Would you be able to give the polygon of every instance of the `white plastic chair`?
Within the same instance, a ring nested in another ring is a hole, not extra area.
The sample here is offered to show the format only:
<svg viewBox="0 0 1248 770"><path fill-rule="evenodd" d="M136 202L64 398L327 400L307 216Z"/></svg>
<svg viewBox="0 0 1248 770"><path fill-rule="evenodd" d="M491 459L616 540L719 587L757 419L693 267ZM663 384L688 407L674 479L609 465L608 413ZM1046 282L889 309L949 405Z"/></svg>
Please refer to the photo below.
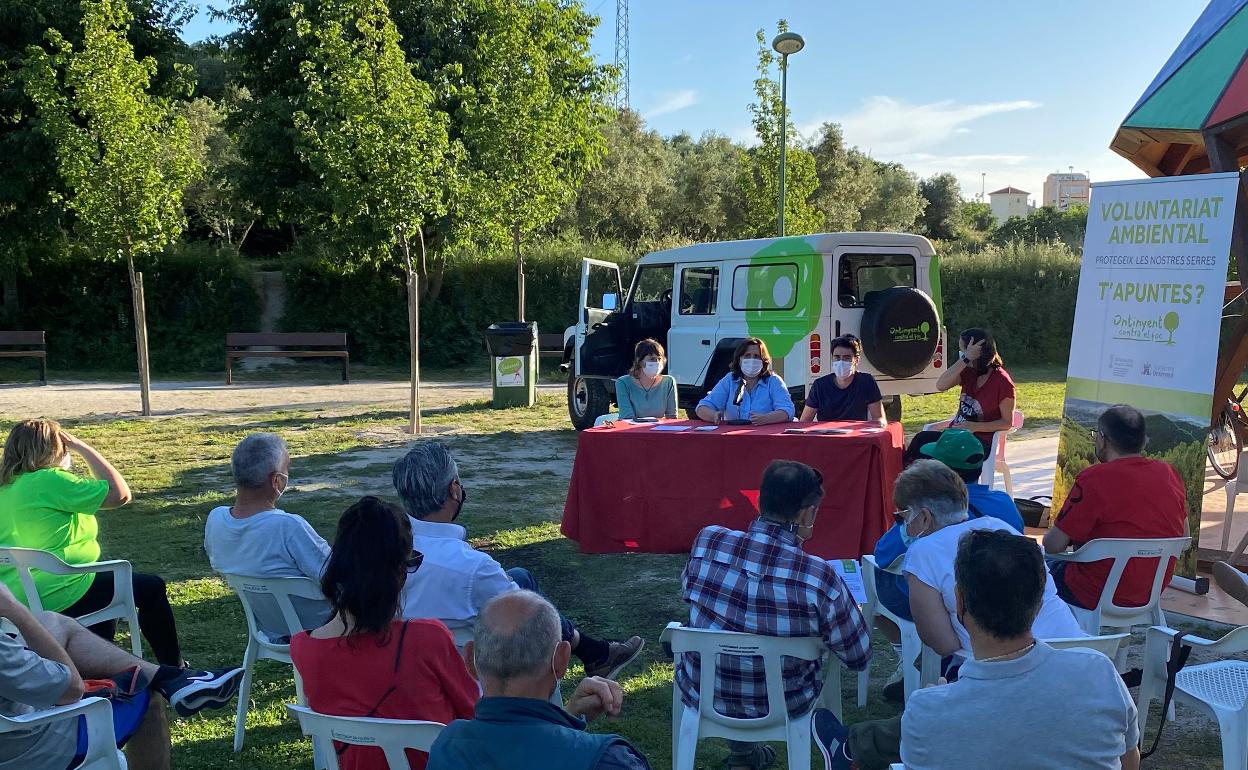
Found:
<svg viewBox="0 0 1248 770"><path fill-rule="evenodd" d="M44 609L30 570L36 570L55 575L72 575L88 573L113 573L113 597L109 605L103 609L74 618L82 624L88 626L110 620L122 620L127 623L131 639L131 650L136 657L142 657L142 642L136 607L133 596L132 565L126 560L109 560L80 565L69 565L52 553L36 549L12 547L0 547L0 565L9 566L15 568L26 599L25 603L32 613L38 614Z"/></svg>
<svg viewBox="0 0 1248 770"><path fill-rule="evenodd" d="M840 661L831 654L820 639L812 637L775 637L683 627L679 622L670 622L661 634L660 641L670 645L676 666L681 665L681 653L700 653L699 705L696 710L684 706L679 687L673 678L672 737L673 770L693 770L698 741L708 737L721 737L746 742L783 741L787 743L790 770L809 770L811 762L810 713L818 706L828 708L841 719ZM716 712L713 705L719 655L762 657L764 665L768 703L766 716L754 719L729 717ZM825 677L821 695L805 713L790 718L786 705L782 667L782 657L823 662Z"/></svg>
<svg viewBox="0 0 1248 770"><path fill-rule="evenodd" d="M339 765L332 741L353 745L378 747L383 750L389 770L410 770L405 749L413 749L427 753L445 725L429 721L334 716L321 714L301 705L287 704L288 711L297 718L304 735L311 737L315 749L328 758L328 770L339 770Z"/></svg>
<svg viewBox="0 0 1248 770"><path fill-rule="evenodd" d="M1218 723L1221 734L1224 769L1248 767L1248 662L1241 660L1220 660L1209 663L1187 665L1177 673L1173 703L1194 708L1215 719ZM1153 626L1146 631L1145 657L1137 704L1140 738L1143 743L1150 702L1154 698L1164 698L1168 661L1173 637L1178 631L1162 626ZM1183 644L1189 644L1196 651L1225 655L1248 651L1248 626L1240 626L1215 641L1189 635L1184 637Z"/></svg>
<svg viewBox="0 0 1248 770"><path fill-rule="evenodd" d="M1007 494L1013 497L1012 480L1008 463L1006 459L1006 444L1008 436L1018 431L1024 423L1024 413L1016 408L1012 415L1012 427L1004 431L993 432L988 453L984 461L979 482L991 489L994 485L997 471L1001 473ZM932 430L937 427L946 428L952 424L952 419L925 424L921 430ZM958 426L968 430L970 426Z"/></svg>
<svg viewBox="0 0 1248 770"><path fill-rule="evenodd" d="M96 697L87 697L75 703L18 716L0 716L0 733L31 730L36 727L54 722L85 717L87 732L87 752L84 760L75 770L124 770L127 766L124 756L117 748L112 719L112 707L108 700Z"/></svg>
<svg viewBox="0 0 1248 770"><path fill-rule="evenodd" d="M904 697L908 698L910 694L919 688L921 679L920 671L912 664L921 654L922 645L915 624L893 613L878 600L876 577L877 571L882 571L872 554L865 554L860 561L867 602L861 609L868 628L872 628L876 615L882 615L896 624L901 631L902 645L902 661ZM858 672L858 707L862 708L866 706L869 681L869 671Z"/></svg>
<svg viewBox="0 0 1248 770"><path fill-rule="evenodd" d="M229 574L222 575L241 601L248 626L248 641L243 661L244 673L239 687L234 742L234 752L241 752L244 740L246 715L255 664L259 660L274 660L291 665L289 638L305 629L291 597L323 602L324 598L317 584L309 578L262 578ZM280 612L282 626L265 628L258 619L254 604L257 596L270 596ZM301 678L298 671L294 669L294 681L299 704L306 704ZM317 756L318 767L324 767Z"/></svg>
<svg viewBox="0 0 1248 770"><path fill-rule="evenodd" d="M1130 638L1129 632L1109 635L1043 639L1044 643L1056 649L1086 648L1100 652L1114 661L1125 640ZM926 687L936 683L941 674L940 669L941 657L929 646L923 644L920 673L920 686ZM973 652L961 648L953 655L965 661L973 659Z"/></svg>
<svg viewBox="0 0 1248 770"><path fill-rule="evenodd" d="M1092 540L1073 552L1049 554L1048 558L1078 563L1086 563L1113 559L1113 563L1096 609L1088 610L1072 606L1070 608L1080 626L1090 635L1100 635L1102 628L1129 629L1137 625L1166 625L1165 616L1159 605L1165 575L1170 559L1179 557L1190 545L1191 538L1185 536L1172 538L1140 539L1107 538ZM1136 558L1157 558L1157 568L1153 580L1148 604L1138 607L1122 607L1113 602L1122 575L1129 561ZM1120 671L1125 667L1127 647L1123 645L1116 660Z"/></svg>

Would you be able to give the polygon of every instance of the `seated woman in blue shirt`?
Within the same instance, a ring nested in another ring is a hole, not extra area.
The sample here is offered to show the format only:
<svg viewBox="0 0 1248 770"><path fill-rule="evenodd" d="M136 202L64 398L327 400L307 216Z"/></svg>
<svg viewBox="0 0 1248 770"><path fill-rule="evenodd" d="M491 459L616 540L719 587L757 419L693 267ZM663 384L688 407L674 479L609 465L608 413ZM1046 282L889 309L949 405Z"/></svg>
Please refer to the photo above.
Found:
<svg viewBox="0 0 1248 770"><path fill-rule="evenodd" d="M663 418L675 418L677 414L676 385L673 376L661 374L666 362L664 347L655 339L645 339L636 344L634 354L634 362L629 374L619 378L615 381L619 418L624 419L643 417Z"/></svg>
<svg viewBox="0 0 1248 770"><path fill-rule="evenodd" d="M886 424L880 389L871 374L857 371L862 352L862 344L856 336L849 334L831 340L831 374L820 378L812 384L807 394L800 421L840 421L844 420L873 421L882 426Z"/></svg>
<svg viewBox="0 0 1248 770"><path fill-rule="evenodd" d="M771 359L765 343L760 338L752 337L743 340L735 349L729 371L697 405L696 414L702 420L713 423L729 420L748 420L753 426L792 421L796 410L782 377L771 371ZM736 404L738 391L741 397Z"/></svg>

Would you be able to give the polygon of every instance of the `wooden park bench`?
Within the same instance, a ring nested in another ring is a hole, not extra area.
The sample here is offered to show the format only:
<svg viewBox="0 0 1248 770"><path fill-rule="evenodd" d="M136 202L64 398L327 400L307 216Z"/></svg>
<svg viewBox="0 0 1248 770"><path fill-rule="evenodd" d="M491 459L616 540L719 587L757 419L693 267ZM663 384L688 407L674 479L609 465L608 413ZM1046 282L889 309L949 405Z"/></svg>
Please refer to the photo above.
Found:
<svg viewBox="0 0 1248 770"><path fill-rule="evenodd" d="M562 358L564 351L564 335L561 333L538 334L538 341L539 357L549 357Z"/></svg>
<svg viewBox="0 0 1248 770"><path fill-rule="evenodd" d="M339 358L342 363L342 382L349 383L349 358L346 333L335 332L331 333L226 333L226 384L232 384L232 364L234 359L257 357L302 358ZM248 350L248 346L277 346L276 350Z"/></svg>
<svg viewBox="0 0 1248 770"><path fill-rule="evenodd" d="M0 349L0 358L34 358L39 360L39 383L47 386L46 352L45 331L0 331L0 347L9 347L17 349Z"/></svg>

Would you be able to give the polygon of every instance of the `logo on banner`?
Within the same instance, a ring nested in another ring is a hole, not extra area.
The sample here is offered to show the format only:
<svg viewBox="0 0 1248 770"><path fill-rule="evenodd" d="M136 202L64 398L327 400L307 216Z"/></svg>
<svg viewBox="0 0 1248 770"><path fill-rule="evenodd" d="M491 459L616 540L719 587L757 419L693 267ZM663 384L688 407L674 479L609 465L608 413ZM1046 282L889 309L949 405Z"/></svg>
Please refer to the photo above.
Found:
<svg viewBox="0 0 1248 770"><path fill-rule="evenodd" d="M1162 315L1143 317L1132 314L1116 314L1113 319L1115 330L1114 339L1133 340L1153 342L1174 345L1174 332L1180 327L1180 315L1172 311Z"/></svg>

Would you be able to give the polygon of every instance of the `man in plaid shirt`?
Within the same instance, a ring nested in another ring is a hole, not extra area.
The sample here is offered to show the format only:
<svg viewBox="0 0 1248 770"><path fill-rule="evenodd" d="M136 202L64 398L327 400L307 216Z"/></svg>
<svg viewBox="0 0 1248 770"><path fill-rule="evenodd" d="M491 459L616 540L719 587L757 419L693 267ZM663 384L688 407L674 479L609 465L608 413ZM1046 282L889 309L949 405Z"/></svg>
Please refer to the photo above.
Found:
<svg viewBox="0 0 1248 770"><path fill-rule="evenodd" d="M803 552L802 543L811 537L818 508L823 497L822 479L817 470L796 461L775 460L766 468L760 486L760 516L744 533L716 525L703 529L695 541L683 575L684 597L691 605L689 627L752 633L780 637L819 637L850 670L865 670L871 657L870 632L846 585L827 561ZM768 708L763 660L759 656L721 657L714 699L715 711L733 718L764 717ZM786 658L782 666L787 709L791 715L803 713L819 696L823 679L820 663ZM730 741L729 768L761 767L774 756L774 750L764 745ZM697 654L685 654L675 673L686 706L697 708L700 665Z"/></svg>

